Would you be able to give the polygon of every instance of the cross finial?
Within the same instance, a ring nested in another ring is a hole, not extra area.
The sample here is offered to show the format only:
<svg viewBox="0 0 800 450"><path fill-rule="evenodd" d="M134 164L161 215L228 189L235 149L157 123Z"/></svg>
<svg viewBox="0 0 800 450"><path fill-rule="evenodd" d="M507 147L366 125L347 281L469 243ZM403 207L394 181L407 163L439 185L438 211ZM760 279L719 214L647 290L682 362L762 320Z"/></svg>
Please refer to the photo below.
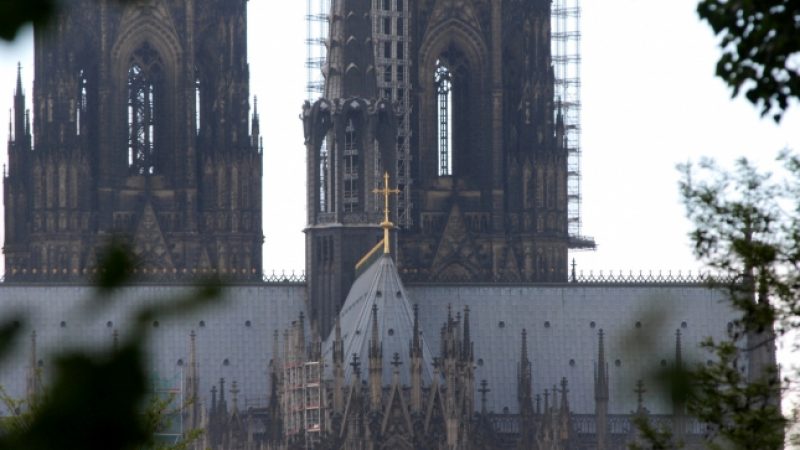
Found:
<svg viewBox="0 0 800 450"><path fill-rule="evenodd" d="M380 225L384 232L384 254L390 254L389 234L394 225L389 219L389 194L399 194L400 190L395 188L393 189L389 188L389 176L388 172L385 172L384 177L384 186L380 189L376 188L371 192L378 194L383 194L384 198L384 220Z"/></svg>
<svg viewBox="0 0 800 450"><path fill-rule="evenodd" d="M360 377L360 365L359 357L357 353L353 353L352 356L352 361L350 364L353 368L353 372L356 376L357 378Z"/></svg>
<svg viewBox="0 0 800 450"><path fill-rule="evenodd" d="M491 391L488 387L487 388L488 383L486 379L483 379L480 384L481 388L477 390L481 395L481 410L484 414L486 411L486 394Z"/></svg>
<svg viewBox="0 0 800 450"><path fill-rule="evenodd" d="M399 368L399 366L403 364L400 359L400 357L399 353L395 352L393 358L392 362L390 364L395 367L395 369Z"/></svg>
<svg viewBox="0 0 800 450"><path fill-rule="evenodd" d="M643 394L647 391L644 387L644 385L643 380L639 379L636 384L636 388L634 392L637 396L637 403L640 410L643 404Z"/></svg>

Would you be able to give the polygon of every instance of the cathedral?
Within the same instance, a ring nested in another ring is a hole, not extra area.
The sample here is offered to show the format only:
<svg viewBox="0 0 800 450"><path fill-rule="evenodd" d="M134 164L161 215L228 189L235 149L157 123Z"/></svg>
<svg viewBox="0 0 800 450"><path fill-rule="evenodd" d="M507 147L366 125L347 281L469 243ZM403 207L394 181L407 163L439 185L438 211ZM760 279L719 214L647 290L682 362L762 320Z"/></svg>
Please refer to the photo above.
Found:
<svg viewBox="0 0 800 450"><path fill-rule="evenodd" d="M667 275L585 277L568 266L568 249L588 246L568 229L568 142L562 107L554 91L550 0L331 0L323 96L301 107L307 165L306 277L265 278L262 273L262 165L279 163L263 159L257 101L250 97L247 52L247 0L76 0L45 28L36 29L33 116L27 109L21 73L16 86L4 186L6 275L0 287L0 317L25 310L30 341L0 371L0 384L12 397L33 398L46 382L51 356L75 345L103 348L132 326L132 311L186 292L191 281L210 275L226 280L222 303L206 310L152 322L149 364L155 394L170 392L180 400L179 427L163 435L174 442L195 430L202 431L189 448L222 450L305 449L449 449L617 450L641 439L631 419L643 414L692 448L703 448L709 430L661 391L652 376L660 370L711 360L698 344L707 337L722 338L737 317L722 290L710 288L703 278ZM91 316L78 307L91 293L100 251L111 241L123 241L135 256L134 284L122 290L113 307ZM758 372L775 360L766 348L745 369Z"/></svg>

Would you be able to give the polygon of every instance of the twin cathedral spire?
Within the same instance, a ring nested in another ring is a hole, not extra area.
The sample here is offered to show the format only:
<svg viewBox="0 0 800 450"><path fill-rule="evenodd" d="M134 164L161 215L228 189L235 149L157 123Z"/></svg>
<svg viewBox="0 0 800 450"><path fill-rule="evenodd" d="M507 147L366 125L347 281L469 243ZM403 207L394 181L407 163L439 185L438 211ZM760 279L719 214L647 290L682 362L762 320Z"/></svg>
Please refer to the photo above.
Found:
<svg viewBox="0 0 800 450"><path fill-rule="evenodd" d="M55 18L50 26L35 29L34 122L31 130L20 79L14 99L14 135L9 144L9 170L5 177L5 243L6 281L82 281L96 272L100 250L114 237L123 235L140 262L133 272L143 280L178 281L213 275L232 280L261 280L261 188L262 166L258 114L249 107L245 1L198 0L193 2L149 1L124 4L80 0Z"/></svg>

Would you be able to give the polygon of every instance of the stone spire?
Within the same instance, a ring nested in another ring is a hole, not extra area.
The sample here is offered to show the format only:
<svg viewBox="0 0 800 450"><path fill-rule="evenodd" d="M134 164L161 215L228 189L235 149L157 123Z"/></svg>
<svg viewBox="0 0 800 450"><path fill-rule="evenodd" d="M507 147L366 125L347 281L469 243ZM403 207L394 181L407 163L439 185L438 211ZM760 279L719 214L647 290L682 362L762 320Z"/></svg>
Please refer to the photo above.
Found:
<svg viewBox="0 0 800 450"><path fill-rule="evenodd" d="M17 72L16 85L14 97L14 140L21 143L25 135L25 97L23 89L21 73L21 63L18 63Z"/></svg>
<svg viewBox="0 0 800 450"><path fill-rule="evenodd" d="M644 395L647 391L644 386L644 383L642 379L638 379L634 390L633 391L636 396L637 406L635 411L632 411L633 416L637 418L646 418L648 411L644 404ZM636 444L636 448L640 448L646 444L646 440L643 435L639 427L634 426L630 427L627 439L628 444Z"/></svg>
<svg viewBox="0 0 800 450"><path fill-rule="evenodd" d="M371 0L333 0L331 7L330 37L329 54L327 62L325 96L332 99L353 97L374 98L377 91L377 81L374 65L374 50L372 46Z"/></svg>
<svg viewBox="0 0 800 450"><path fill-rule="evenodd" d="M643 396L646 391L644 384L642 379L638 379L636 384L636 388L633 390L636 395L637 399L637 413L641 412L645 410L643 400Z"/></svg>
<svg viewBox="0 0 800 450"><path fill-rule="evenodd" d="M372 327L369 348L369 373L370 397L370 403L372 411L377 411L381 409L382 376L382 347L379 339L378 314L378 309L377 305L373 305L372 310Z"/></svg>
<svg viewBox="0 0 800 450"><path fill-rule="evenodd" d="M560 391L561 395L558 419L559 440L562 448L571 448L570 442L572 437L572 431L571 414L568 399L568 382L566 377L562 377Z"/></svg>
<svg viewBox="0 0 800 450"><path fill-rule="evenodd" d="M30 339L30 349L28 369L26 384L26 398L28 406L31 407L36 402L41 389L41 378L38 364L37 353L36 332L32 331Z"/></svg>
<svg viewBox="0 0 800 450"><path fill-rule="evenodd" d="M536 445L536 433L537 425L535 417L535 412L533 408L532 387L532 365L528 356L527 330L523 329L521 333L521 343L520 360L518 370L518 396L520 419L521 425L519 441L519 448L534 448ZM545 412L547 412L547 406L545 406Z"/></svg>
<svg viewBox="0 0 800 450"><path fill-rule="evenodd" d="M186 422L189 429L198 429L200 425L200 412L201 410L199 392L199 375L197 359L196 344L196 335L194 330L190 331L190 346L188 368L185 381L186 401Z"/></svg>
<svg viewBox="0 0 800 450"><path fill-rule="evenodd" d="M253 110L251 122L251 145L255 148L260 148L260 117L258 111L258 100L257 96L254 96L253 103Z"/></svg>
<svg viewBox="0 0 800 450"><path fill-rule="evenodd" d="M594 390L595 400L596 435L597 441L596 445L598 450L606 450L608 447L608 406L609 394L608 389L609 385L608 378L608 366L606 362L604 344L604 331L600 329L598 335L598 357L595 370Z"/></svg>
<svg viewBox="0 0 800 450"><path fill-rule="evenodd" d="M520 414L524 415L528 414L533 415L532 382L532 365L528 357L527 330L523 328L521 336L521 348L520 361L518 371L518 397Z"/></svg>
<svg viewBox="0 0 800 450"><path fill-rule="evenodd" d="M218 412L222 414L227 414L228 409L227 408L227 403L225 399L225 379L220 377L219 383L220 387L219 389L219 393Z"/></svg>
<svg viewBox="0 0 800 450"><path fill-rule="evenodd" d="M471 339L470 330L470 324L469 317L470 309L468 305L464 307L463 326L463 357L465 361L472 361L473 357L473 347Z"/></svg>
<svg viewBox="0 0 800 450"><path fill-rule="evenodd" d="M486 399L487 393L491 392L491 389L488 389L488 383L486 379L483 379L480 384L481 388L477 391L481 394L481 414L487 414L486 402L487 398Z"/></svg>
<svg viewBox="0 0 800 450"><path fill-rule="evenodd" d="M230 391L232 395L232 414L238 414L238 394L240 393L240 389L238 388L238 384L236 380L235 379L232 383Z"/></svg>
<svg viewBox="0 0 800 450"><path fill-rule="evenodd" d="M685 379L685 375L683 371L682 352L681 333L681 329L676 329L675 338L675 368L673 376L672 396L673 418L673 434L677 441L681 441L685 434L686 429L685 412L685 403L683 399L685 392L678 391L684 387L680 381Z"/></svg>
<svg viewBox="0 0 800 450"><path fill-rule="evenodd" d="M333 414L342 414L344 411L344 391L343 393L345 379L344 378L344 345L342 337L340 320L337 315L335 327L335 336L332 349L333 375L334 379L333 396Z"/></svg>
<svg viewBox="0 0 800 450"><path fill-rule="evenodd" d="M273 334L273 343L272 358L269 365L270 377L270 393L268 409L270 419L268 429L268 434L274 443L282 440L283 434L283 415L281 409L281 390L280 386L282 369L280 355L279 351L280 347L279 341L281 336L276 328Z"/></svg>
<svg viewBox="0 0 800 450"><path fill-rule="evenodd" d="M418 305L414 303L413 310L413 333L412 340L410 344L410 356L411 398L410 404L412 413L417 414L421 413L422 409L422 350L419 326L419 312Z"/></svg>

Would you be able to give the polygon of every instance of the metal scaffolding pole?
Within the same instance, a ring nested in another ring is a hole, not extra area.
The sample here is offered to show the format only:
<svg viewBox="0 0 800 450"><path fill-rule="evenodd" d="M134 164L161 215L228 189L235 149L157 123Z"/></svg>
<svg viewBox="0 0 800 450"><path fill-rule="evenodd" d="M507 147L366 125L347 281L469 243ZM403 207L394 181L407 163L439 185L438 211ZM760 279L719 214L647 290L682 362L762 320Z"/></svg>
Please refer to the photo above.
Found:
<svg viewBox="0 0 800 450"><path fill-rule="evenodd" d="M581 34L580 23L581 15L580 0L553 0L551 13L552 43L551 47L555 81L554 102L560 106L565 126L565 143L568 153L568 227L571 248L595 248L593 239L582 236L581 219L581 103L580 95L581 85Z"/></svg>

